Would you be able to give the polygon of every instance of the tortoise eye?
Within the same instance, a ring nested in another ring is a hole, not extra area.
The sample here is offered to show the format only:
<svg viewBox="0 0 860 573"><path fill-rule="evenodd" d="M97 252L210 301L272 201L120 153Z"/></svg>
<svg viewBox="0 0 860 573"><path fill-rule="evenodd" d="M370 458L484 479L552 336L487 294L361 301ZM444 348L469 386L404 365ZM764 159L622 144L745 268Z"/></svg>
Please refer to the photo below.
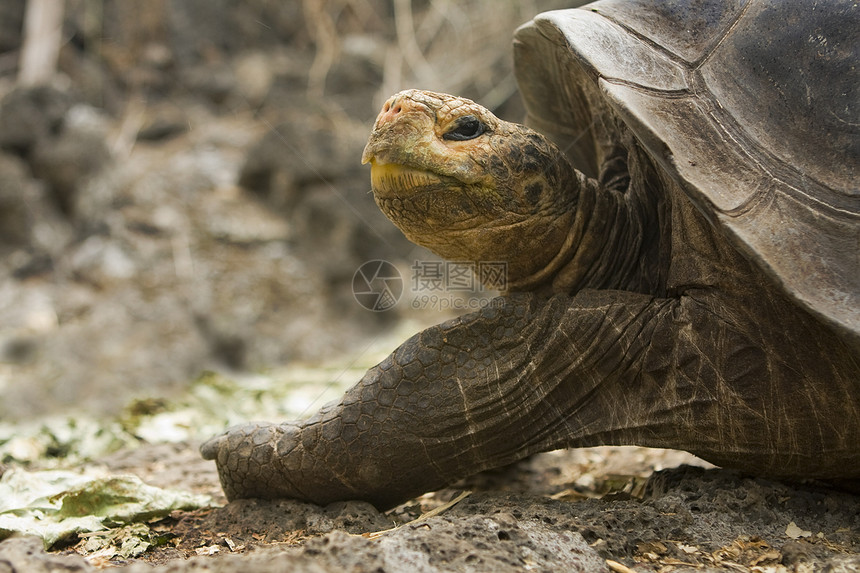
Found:
<svg viewBox="0 0 860 573"><path fill-rule="evenodd" d="M455 123L454 127L443 135L443 139L453 141L463 141L473 139L486 132L487 126L476 117L472 115L468 115L458 119Z"/></svg>

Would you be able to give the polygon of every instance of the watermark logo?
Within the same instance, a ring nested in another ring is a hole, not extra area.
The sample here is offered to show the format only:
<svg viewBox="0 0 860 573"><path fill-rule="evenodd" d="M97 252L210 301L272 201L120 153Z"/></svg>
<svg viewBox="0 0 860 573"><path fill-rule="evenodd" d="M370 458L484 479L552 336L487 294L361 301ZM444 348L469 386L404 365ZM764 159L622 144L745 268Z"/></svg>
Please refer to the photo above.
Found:
<svg viewBox="0 0 860 573"><path fill-rule="evenodd" d="M507 266L506 262L438 261L415 261L411 268L412 307L416 309L455 310L475 310L489 305L494 301L481 295L486 291L504 291L507 287ZM362 264L354 275L352 286L355 300L366 309L379 312L393 308L400 300L404 287L404 281L399 271L393 264L383 260L375 260Z"/></svg>
<svg viewBox="0 0 860 573"><path fill-rule="evenodd" d="M395 306L403 293L403 279L398 269L390 262L383 260L373 260L362 264L356 271L353 278L352 287L355 300L363 307L371 311L380 312L388 310Z"/></svg>

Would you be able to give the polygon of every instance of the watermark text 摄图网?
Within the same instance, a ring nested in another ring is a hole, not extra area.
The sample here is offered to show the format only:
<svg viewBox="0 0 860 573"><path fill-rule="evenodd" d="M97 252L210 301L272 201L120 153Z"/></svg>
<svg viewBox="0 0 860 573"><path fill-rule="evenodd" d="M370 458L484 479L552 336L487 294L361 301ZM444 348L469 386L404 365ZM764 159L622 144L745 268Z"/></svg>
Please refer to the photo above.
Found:
<svg viewBox="0 0 860 573"><path fill-rule="evenodd" d="M502 299L490 299L486 295L493 291L505 291L507 286L507 263L496 261L460 261L418 260L410 268L411 306L416 309L447 310L477 310L492 305L499 305ZM380 312L395 308L404 292L404 280L398 268L386 260L373 260L362 264L354 274L352 288L355 299L360 305L369 310Z"/></svg>
<svg viewBox="0 0 860 573"><path fill-rule="evenodd" d="M415 261L411 268L412 272L412 288L414 292L429 291L459 292L484 291L506 291L507 275L507 263L495 261L490 262L454 261Z"/></svg>

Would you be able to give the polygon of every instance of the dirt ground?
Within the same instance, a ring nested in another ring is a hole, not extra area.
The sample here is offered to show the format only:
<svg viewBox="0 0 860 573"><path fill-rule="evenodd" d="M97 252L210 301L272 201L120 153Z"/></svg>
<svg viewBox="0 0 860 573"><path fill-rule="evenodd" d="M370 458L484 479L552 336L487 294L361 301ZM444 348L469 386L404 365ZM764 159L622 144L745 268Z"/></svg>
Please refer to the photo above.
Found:
<svg viewBox="0 0 860 573"><path fill-rule="evenodd" d="M272 3L265 0L130 3L69 0L57 82L26 90L14 84L24 0L0 2L0 394L0 472L18 468L97 469L140 476L147 484L212 496L212 505L90 535L79 535L46 552L39 538L12 536L0 542L0 573L81 572L110 569L134 572L203 572L663 571L860 572L860 496L822 483L780 483L711 467L685 453L637 448L604 448L546 453L426 495L382 514L366 503L350 502L321 507L298 502L245 500L225 504L214 465L199 458L197 444L224 426L251 418L311 414L323 399L347 386L377 353L371 343L391 344L451 313L416 311L407 301L388 313L372 313L358 306L351 289L354 272L365 260L388 259L408 276L410 265L433 257L411 245L379 212L369 194L369 173L359 165L361 149L382 98L404 87L456 92L480 101L510 120L522 115L510 63L510 37L516 25L562 2L407 2L380 0ZM267 379L279 367L304 380L301 391L274 392ZM50 426L59 416L65 425L44 443L27 439L29 427ZM242 391L228 395L200 380L233 378ZM146 538L146 549L124 558L122 544ZM91 423L97 439L62 437ZM182 397L207 415L171 408ZM347 366L319 373L335 355Z"/></svg>
<svg viewBox="0 0 860 573"><path fill-rule="evenodd" d="M791 484L775 482L710 467L685 453L641 448L602 448L544 453L516 465L477 475L449 489L425 495L383 514L364 502L335 503L325 507L294 501L241 500L224 505L213 463L201 461L191 443L144 446L119 452L93 463L114 472L139 474L147 483L213 495L214 506L191 511L175 511L168 517L148 523L153 546L135 558L123 559L104 551L87 553L84 539L44 553L40 539L16 536L0 543L0 572L94 571L103 568L132 572L347 571L363 572L458 571L662 571L851 572L860 569L860 497L819 483ZM681 466L659 470L645 478L655 468L684 462ZM437 516L426 514L435 508L443 509Z"/></svg>

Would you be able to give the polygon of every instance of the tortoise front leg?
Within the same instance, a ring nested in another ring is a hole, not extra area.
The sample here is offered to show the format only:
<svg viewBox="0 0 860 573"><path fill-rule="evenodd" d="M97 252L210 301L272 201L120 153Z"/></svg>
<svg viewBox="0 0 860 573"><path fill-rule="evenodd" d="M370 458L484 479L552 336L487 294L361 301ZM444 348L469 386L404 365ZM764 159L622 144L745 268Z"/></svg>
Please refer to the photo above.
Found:
<svg viewBox="0 0 860 573"><path fill-rule="evenodd" d="M439 488L462 476L484 468L480 428L493 426L505 409L515 410L525 394L513 381L532 369L528 349L530 336L523 334L526 329L540 326L534 319L543 307L533 296L506 299L504 308L476 313L430 328L410 338L380 364L368 371L358 384L346 392L339 404L324 408L311 418L296 425L250 424L236 427L202 445L203 457L216 460L226 497L297 498L322 503L344 499L366 499L383 508L429 490ZM511 390L499 388L506 381Z"/></svg>
<svg viewBox="0 0 860 573"><path fill-rule="evenodd" d="M720 319L706 298L659 299L621 291L583 291L574 297L558 296L544 301L531 294L506 297L504 308L486 309L428 329L408 340L346 393L340 402L295 425L250 424L232 429L202 445L203 457L216 460L227 497L297 498L323 504L336 500L364 499L383 509L482 470L507 464L534 453L562 447L607 444L635 444L686 449L720 463L766 473L790 475L840 471L860 465L860 430L856 409L857 371L845 373L822 363L804 367L810 356L795 349L787 361L769 350L770 346L736 330L744 312L731 310L723 300L718 307L730 320ZM795 391L783 396L777 394L787 375L796 377ZM846 351L831 347L828 352L844 364ZM830 378L816 380L816 371Z"/></svg>
<svg viewBox="0 0 860 573"><path fill-rule="evenodd" d="M337 404L298 424L249 424L231 429L201 446L203 457L216 460L226 497L298 498L322 504L341 499L365 499L383 508L485 469L510 463L531 454L569 444L572 433L592 434L613 416L604 409L613 401L597 391L612 371L622 366L627 348L639 338L656 310L650 297L615 292L625 300L571 313L571 298L561 296L545 301L531 295L505 297L503 308L486 309L425 330L405 342L392 355L371 370ZM571 391L568 381L574 371L590 371ZM562 325L571 314L578 315L580 326ZM574 330L580 342L572 340Z"/></svg>

